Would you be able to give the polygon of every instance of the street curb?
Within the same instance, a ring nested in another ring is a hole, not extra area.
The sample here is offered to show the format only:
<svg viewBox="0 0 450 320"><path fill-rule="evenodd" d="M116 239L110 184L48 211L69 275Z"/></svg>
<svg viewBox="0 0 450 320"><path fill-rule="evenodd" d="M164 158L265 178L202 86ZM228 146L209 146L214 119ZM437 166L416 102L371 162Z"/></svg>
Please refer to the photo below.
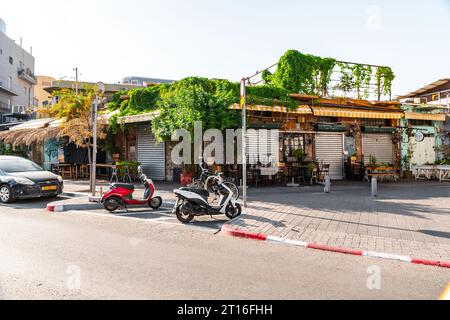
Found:
<svg viewBox="0 0 450 320"><path fill-rule="evenodd" d="M102 204L96 203L88 203L82 204L70 203L66 203L68 204L55 202L47 204L46 209L49 212L57 213L75 210L94 210L103 208ZM60 202L64 202L64 199L63 201Z"/></svg>
<svg viewBox="0 0 450 320"><path fill-rule="evenodd" d="M396 261L405 262L420 265L431 266L445 268L450 268L450 262L414 258L407 256L374 252L344 248L341 248L315 244L298 241L272 236L267 235L260 233L254 233L236 229L226 224L222 228L221 232L225 235L235 237L261 241L266 241L306 248L316 250L343 254L350 255L368 257Z"/></svg>
<svg viewBox="0 0 450 320"><path fill-rule="evenodd" d="M80 192L64 192L60 195L62 196L74 198L81 197L85 197L89 196L89 194Z"/></svg>

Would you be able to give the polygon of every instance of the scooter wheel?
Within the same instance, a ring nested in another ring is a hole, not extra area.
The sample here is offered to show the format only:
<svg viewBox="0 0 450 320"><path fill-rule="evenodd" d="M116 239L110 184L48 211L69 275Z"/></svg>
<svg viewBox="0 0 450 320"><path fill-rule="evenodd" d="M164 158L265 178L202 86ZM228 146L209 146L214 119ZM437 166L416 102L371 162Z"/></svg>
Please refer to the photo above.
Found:
<svg viewBox="0 0 450 320"><path fill-rule="evenodd" d="M176 210L176 216L179 221L185 224L191 222L194 218L194 216L190 214L187 214L183 213L181 209L182 205L180 205Z"/></svg>
<svg viewBox="0 0 450 320"><path fill-rule="evenodd" d="M106 199L103 204L104 207L107 211L112 212L116 211L120 206L121 201L119 198L115 197L111 197L111 198Z"/></svg>
<svg viewBox="0 0 450 320"><path fill-rule="evenodd" d="M231 204L227 207L226 214L226 216L231 220L241 215L242 213L242 208L240 204L236 203L234 208Z"/></svg>
<svg viewBox="0 0 450 320"><path fill-rule="evenodd" d="M156 197L152 199L148 202L149 207L155 210L159 209L161 207L163 202L161 197Z"/></svg>

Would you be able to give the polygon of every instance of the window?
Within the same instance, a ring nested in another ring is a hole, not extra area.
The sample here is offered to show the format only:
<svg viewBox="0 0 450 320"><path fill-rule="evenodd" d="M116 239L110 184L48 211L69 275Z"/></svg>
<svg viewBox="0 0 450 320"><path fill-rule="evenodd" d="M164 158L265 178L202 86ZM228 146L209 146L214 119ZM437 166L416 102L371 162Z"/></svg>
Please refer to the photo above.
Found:
<svg viewBox="0 0 450 320"><path fill-rule="evenodd" d="M8 87L11 91L12 89L12 77L8 77Z"/></svg>
<svg viewBox="0 0 450 320"><path fill-rule="evenodd" d="M303 134L285 134L283 140L283 151L284 161L288 161L288 158L293 157L293 152L296 150L301 149L305 150L305 138Z"/></svg>
<svg viewBox="0 0 450 320"><path fill-rule="evenodd" d="M13 56L12 58L10 55L9 59L9 63L12 65L14 62Z"/></svg>

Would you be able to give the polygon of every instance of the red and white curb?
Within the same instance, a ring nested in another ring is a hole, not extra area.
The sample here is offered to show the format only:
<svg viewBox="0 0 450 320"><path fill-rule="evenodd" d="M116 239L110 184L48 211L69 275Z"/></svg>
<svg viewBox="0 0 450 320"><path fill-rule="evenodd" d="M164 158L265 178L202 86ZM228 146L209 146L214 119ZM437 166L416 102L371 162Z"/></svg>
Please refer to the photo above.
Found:
<svg viewBox="0 0 450 320"><path fill-rule="evenodd" d="M48 204L46 208L47 211L52 212L64 212L64 205L58 205L52 204Z"/></svg>
<svg viewBox="0 0 450 320"><path fill-rule="evenodd" d="M291 240L273 236L262 234L264 233L256 233L239 230L225 224L222 228L222 233L228 236L243 238L261 241L268 241L268 242L284 244L311 249L330 252L359 256L392 260L416 264L446 268L450 268L450 262L438 261L423 259L411 258L413 257L399 255L382 253L351 249L332 247L324 245L320 245L299 241Z"/></svg>

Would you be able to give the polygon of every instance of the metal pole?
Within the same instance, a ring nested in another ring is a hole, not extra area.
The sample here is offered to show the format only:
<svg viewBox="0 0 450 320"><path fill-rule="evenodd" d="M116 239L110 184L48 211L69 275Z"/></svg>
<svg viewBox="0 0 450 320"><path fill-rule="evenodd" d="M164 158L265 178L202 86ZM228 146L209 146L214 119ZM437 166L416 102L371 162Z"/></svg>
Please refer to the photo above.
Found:
<svg viewBox="0 0 450 320"><path fill-rule="evenodd" d="M373 197L377 197L378 195L378 185L377 180L374 176L372 179L372 195Z"/></svg>
<svg viewBox="0 0 450 320"><path fill-rule="evenodd" d="M94 101L93 120L93 144L92 163L91 174L92 192L92 196L95 197L96 195L96 175L97 153L97 123L98 101L98 97L96 94L95 103Z"/></svg>
<svg viewBox="0 0 450 320"><path fill-rule="evenodd" d="M78 68L76 68L78 67L74 68L75 74L75 84L76 94L78 95L79 90L78 89Z"/></svg>
<svg viewBox="0 0 450 320"><path fill-rule="evenodd" d="M242 118L242 155L243 177L243 192L244 208L247 208L247 172L246 137L246 128L247 124L246 113L246 79L244 77L241 81L241 96Z"/></svg>

